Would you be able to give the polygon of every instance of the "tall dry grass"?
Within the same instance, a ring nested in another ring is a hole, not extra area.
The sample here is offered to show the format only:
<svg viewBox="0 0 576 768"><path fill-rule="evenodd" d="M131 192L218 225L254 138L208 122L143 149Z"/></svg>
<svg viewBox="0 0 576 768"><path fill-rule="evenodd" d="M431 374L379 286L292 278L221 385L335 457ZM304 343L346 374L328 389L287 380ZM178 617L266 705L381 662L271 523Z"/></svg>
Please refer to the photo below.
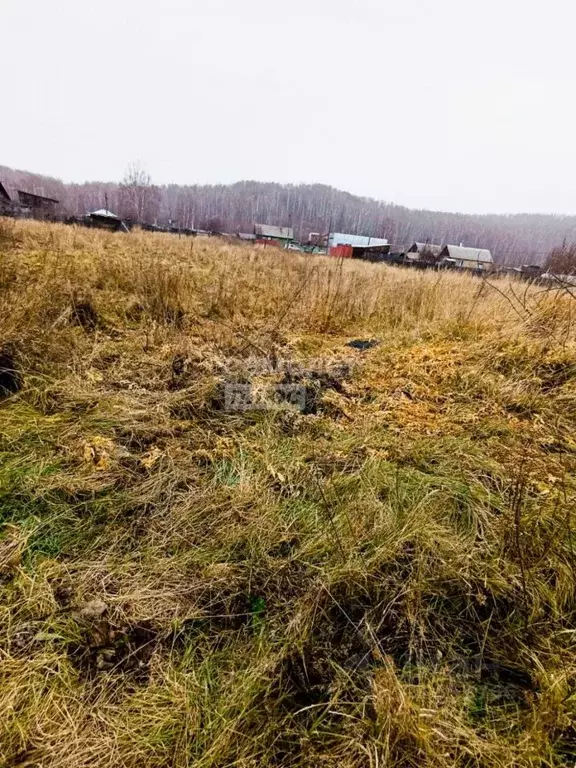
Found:
<svg viewBox="0 0 576 768"><path fill-rule="evenodd" d="M572 298L522 284L251 249L231 242L134 232L124 235L29 222L0 222L0 345L11 344L24 386L0 402L0 761L5 765L82 766L420 766L565 766L575 759L574 543L576 375ZM226 412L218 395L223 382L253 380L256 387L278 382L288 364L301 373L316 407L308 413L279 406L262 411ZM378 342L363 352L347 345L354 338Z"/></svg>
<svg viewBox="0 0 576 768"><path fill-rule="evenodd" d="M336 334L350 329L389 332L422 330L437 323L498 325L518 318L505 297L487 289L481 282L464 274L396 270L378 265L251 249L231 243L215 242L209 238L181 239L135 231L122 239L113 234L55 225L47 231L42 224L4 222L2 227L18 244L2 252L2 323L6 335L57 329L60 316L77 300L93 299L112 321L134 320L138 314L143 323L182 326L185 314L187 330L213 321L221 326L233 325L241 331L261 333L284 330Z"/></svg>

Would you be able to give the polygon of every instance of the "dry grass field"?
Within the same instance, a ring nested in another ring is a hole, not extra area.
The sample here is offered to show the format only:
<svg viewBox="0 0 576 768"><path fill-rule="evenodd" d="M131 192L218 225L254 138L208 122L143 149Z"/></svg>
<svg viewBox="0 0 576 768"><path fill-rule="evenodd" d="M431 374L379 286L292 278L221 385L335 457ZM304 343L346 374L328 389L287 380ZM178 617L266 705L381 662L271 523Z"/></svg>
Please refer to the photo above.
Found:
<svg viewBox="0 0 576 768"><path fill-rule="evenodd" d="M216 240L134 232L124 235L30 222L0 221L0 347L17 372L0 403L0 765L51 768L264 768L268 766L335 768L502 768L576 765L576 482L576 335L574 298L518 283L302 256ZM251 383L255 407L237 408L229 392ZM291 386L304 396L303 410L275 395ZM364 349L348 345L354 339L375 341Z"/></svg>

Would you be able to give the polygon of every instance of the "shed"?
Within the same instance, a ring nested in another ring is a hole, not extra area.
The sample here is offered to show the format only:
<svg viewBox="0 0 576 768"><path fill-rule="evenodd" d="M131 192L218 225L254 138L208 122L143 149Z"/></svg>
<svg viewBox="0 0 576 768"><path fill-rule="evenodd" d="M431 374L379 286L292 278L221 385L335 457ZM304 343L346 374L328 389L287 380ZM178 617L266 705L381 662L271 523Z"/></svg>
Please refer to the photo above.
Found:
<svg viewBox="0 0 576 768"><path fill-rule="evenodd" d="M99 209L86 215L88 225L113 231L121 231L128 232L128 229L126 225L119 216L107 209Z"/></svg>
<svg viewBox="0 0 576 768"><path fill-rule="evenodd" d="M487 249L450 245L446 245L441 251L439 255L441 260L448 264L452 264L456 267L468 269L487 271L491 269L493 265L493 258L491 252Z"/></svg>
<svg viewBox="0 0 576 768"><path fill-rule="evenodd" d="M262 224L254 224L254 233L256 240L266 244L266 241L274 242L281 245L286 245L294 240L294 232L292 227L284 227Z"/></svg>
<svg viewBox="0 0 576 768"><path fill-rule="evenodd" d="M328 249L334 248L340 246L367 247L388 245L388 240L383 238L379 238L368 236L333 232L328 235Z"/></svg>
<svg viewBox="0 0 576 768"><path fill-rule="evenodd" d="M350 258L361 259L371 261L386 261L389 254L391 246L387 244L383 245L360 246L356 245L348 245L347 244L334 246L330 250L328 255L339 258Z"/></svg>

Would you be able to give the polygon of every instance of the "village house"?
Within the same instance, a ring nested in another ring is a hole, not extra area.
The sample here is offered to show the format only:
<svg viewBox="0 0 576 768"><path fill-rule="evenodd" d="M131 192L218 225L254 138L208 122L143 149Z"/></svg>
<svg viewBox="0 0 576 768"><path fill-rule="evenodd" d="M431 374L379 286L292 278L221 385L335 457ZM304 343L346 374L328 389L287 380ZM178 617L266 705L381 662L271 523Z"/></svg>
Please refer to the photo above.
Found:
<svg viewBox="0 0 576 768"><path fill-rule="evenodd" d="M86 225L117 232L118 231L128 232L128 228L121 218L114 213L106 209L99 209L86 215Z"/></svg>
<svg viewBox="0 0 576 768"><path fill-rule="evenodd" d="M294 239L294 230L290 227L283 227L261 224L254 224L254 233L257 245L273 245L283 247L288 246Z"/></svg>
<svg viewBox="0 0 576 768"><path fill-rule="evenodd" d="M441 265L480 271L488 271L492 269L493 265L493 258L491 252L487 249L450 245L446 245L441 251L439 255Z"/></svg>
<svg viewBox="0 0 576 768"><path fill-rule="evenodd" d="M22 190L17 191L19 201L22 207L29 209L34 218L44 218L55 214L59 201L56 199Z"/></svg>

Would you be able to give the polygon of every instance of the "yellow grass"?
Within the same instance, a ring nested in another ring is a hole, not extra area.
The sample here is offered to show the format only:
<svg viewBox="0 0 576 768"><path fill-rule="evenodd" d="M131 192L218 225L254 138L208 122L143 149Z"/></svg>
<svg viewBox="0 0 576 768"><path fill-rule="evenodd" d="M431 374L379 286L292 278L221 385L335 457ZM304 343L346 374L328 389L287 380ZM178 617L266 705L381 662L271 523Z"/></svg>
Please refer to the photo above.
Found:
<svg viewBox="0 0 576 768"><path fill-rule="evenodd" d="M222 240L141 233L112 234L72 227L0 220L0 347L13 350L23 387L0 403L0 765L78 768L322 766L561 767L576 760L574 486L576 447L576 348L573 298L519 283L258 250ZM225 410L226 386L248 383L263 397L259 409ZM304 389L307 410L272 400L269 393L288 382ZM347 345L354 338L378 342L363 352Z"/></svg>

